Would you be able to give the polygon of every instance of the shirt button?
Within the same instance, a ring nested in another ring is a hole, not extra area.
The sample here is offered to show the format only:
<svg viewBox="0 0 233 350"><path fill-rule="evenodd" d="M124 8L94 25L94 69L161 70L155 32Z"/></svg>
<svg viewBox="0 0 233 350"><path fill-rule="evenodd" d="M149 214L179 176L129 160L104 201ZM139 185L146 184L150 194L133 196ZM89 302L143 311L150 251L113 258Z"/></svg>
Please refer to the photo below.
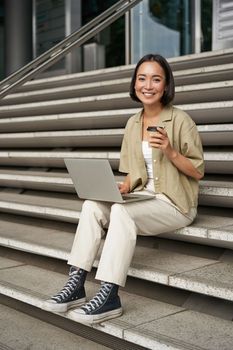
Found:
<svg viewBox="0 0 233 350"><path fill-rule="evenodd" d="M158 181L158 177L155 177L155 180Z"/></svg>
<svg viewBox="0 0 233 350"><path fill-rule="evenodd" d="M154 160L154 163L156 163L156 160Z"/></svg>

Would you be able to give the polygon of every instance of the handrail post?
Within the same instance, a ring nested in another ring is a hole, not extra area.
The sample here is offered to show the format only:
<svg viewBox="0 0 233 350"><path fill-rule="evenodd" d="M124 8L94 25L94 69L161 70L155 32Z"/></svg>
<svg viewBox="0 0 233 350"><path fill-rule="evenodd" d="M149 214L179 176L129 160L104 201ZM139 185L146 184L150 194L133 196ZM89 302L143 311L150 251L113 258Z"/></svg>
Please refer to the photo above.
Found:
<svg viewBox="0 0 233 350"><path fill-rule="evenodd" d="M132 41L131 34L131 14L130 9L129 11L125 13L125 64L127 65L131 64L132 57L131 54L131 39Z"/></svg>

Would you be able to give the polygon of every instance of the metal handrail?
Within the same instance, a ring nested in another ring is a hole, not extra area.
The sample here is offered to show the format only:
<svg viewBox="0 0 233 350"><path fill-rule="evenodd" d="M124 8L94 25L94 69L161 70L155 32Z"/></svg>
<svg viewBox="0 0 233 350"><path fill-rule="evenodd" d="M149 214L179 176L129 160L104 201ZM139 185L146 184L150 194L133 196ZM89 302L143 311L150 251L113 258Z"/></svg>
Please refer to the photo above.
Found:
<svg viewBox="0 0 233 350"><path fill-rule="evenodd" d="M40 72L51 66L58 61L72 50L74 46L80 46L101 31L120 17L142 0L120 0L93 20L89 22L80 29L72 34L50 49L5 79L0 84L0 98L2 98L12 91L14 91L17 86L21 85L37 75Z"/></svg>

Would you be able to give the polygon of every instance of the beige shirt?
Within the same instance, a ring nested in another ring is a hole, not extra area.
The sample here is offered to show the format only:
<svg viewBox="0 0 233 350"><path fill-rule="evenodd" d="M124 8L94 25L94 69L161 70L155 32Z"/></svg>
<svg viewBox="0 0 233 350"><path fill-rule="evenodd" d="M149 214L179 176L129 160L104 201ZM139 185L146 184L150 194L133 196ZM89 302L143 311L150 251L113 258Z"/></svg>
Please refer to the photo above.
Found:
<svg viewBox="0 0 233 350"><path fill-rule="evenodd" d="M154 188L155 192L164 194L184 213L188 213L190 209L197 206L199 185L197 180L186 175L177 169L169 159L165 156L161 150L152 147L152 156L154 179ZM165 106L159 117L159 121L158 125L165 127L167 133L172 147L191 161L196 169L202 174L204 174L204 164L202 144L196 125L187 113L171 105ZM120 162L119 171L129 174L130 178L130 190L142 190L148 181L146 168L142 150L142 111L129 118L127 123L121 149Z"/></svg>

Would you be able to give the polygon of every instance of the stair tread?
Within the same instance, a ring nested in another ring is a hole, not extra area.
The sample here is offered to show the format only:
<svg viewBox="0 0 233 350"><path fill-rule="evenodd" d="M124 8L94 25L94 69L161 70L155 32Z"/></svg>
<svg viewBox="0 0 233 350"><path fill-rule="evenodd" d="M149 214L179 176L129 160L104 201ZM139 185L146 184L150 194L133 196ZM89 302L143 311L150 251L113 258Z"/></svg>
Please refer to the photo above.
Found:
<svg viewBox="0 0 233 350"><path fill-rule="evenodd" d="M102 94L94 96L64 98L58 100L54 100L35 102L31 102L19 104L6 105L0 106L0 116L19 116L22 112L26 115L30 115L39 110L42 114L46 114L50 111L59 113L64 112L74 112L87 110L112 109L114 104L116 104L116 108L137 108L138 104L130 99L128 92L118 92L116 93ZM215 101L217 96L219 101L232 100L233 80L228 81L212 82L178 86L176 89L176 94L174 102L175 104L200 102Z"/></svg>
<svg viewBox="0 0 233 350"><path fill-rule="evenodd" d="M19 133L0 133L0 146L5 148L18 146L22 148L31 146L39 148L60 147L120 147L123 139L124 132L124 128L115 128L113 129L99 129L59 131L18 132ZM203 146L233 146L233 124L215 124L213 125L202 125L197 127L201 138Z"/></svg>
<svg viewBox="0 0 233 350"><path fill-rule="evenodd" d="M124 129L120 128L116 128L114 129L102 129L82 130L60 131L48 131L8 133L0 133L0 144L1 148L18 147L24 148L31 147L43 148L58 147L120 147L121 145L124 133ZM198 126L199 131L203 146L233 146L233 124L221 124L219 125L212 125Z"/></svg>
<svg viewBox="0 0 233 350"><path fill-rule="evenodd" d="M124 292L120 290L120 294L125 312L120 318L109 320L93 327L101 331L146 347L152 349L159 345L164 346L169 345L171 349L189 350L194 349L203 349L216 350L220 348L231 349L233 338L232 322L198 312L191 311L186 308ZM2 294L12 297L39 308L41 308L44 300L61 288L66 281L67 277L61 274L33 266L27 265L23 265L19 262L15 261L15 265L8 259L1 258L1 262L5 260L5 268L0 270L0 290ZM91 282L87 282L87 294L90 299L98 288L97 285ZM75 321L75 314L71 311L61 316L71 319ZM209 334L211 329L211 341L209 338ZM9 269L7 266L7 260L9 260ZM181 332L179 328L183 328Z"/></svg>
<svg viewBox="0 0 233 350"><path fill-rule="evenodd" d="M1 105L17 103L21 103L41 101L47 101L52 99L54 100L62 98L63 99L67 97L76 97L93 96L101 94L116 93L126 91L128 92L130 84L131 78L122 78L120 79L116 79L104 81L104 80L88 83L80 83L78 82L60 87L56 87L58 86L42 89L36 90L34 89L30 91L14 93L7 96L2 100Z"/></svg>
<svg viewBox="0 0 233 350"><path fill-rule="evenodd" d="M0 151L0 158L13 158L17 157L21 158L29 158L29 157L33 158L37 157L38 158L47 158L52 159L59 158L63 160L65 158L104 158L109 159L114 158L118 161L120 157L120 153L118 149L113 150L109 149L104 150L100 148L96 147L95 149L79 149L78 151L74 150L67 151L63 149L47 150L39 149L34 151L30 150L11 150ZM229 147L228 149L217 150L205 149L204 152L204 157L206 161L227 161L231 162L233 159L233 155L232 151ZM64 161L63 166L64 168Z"/></svg>
<svg viewBox="0 0 233 350"><path fill-rule="evenodd" d="M68 174L67 170L61 171L51 171L34 169L24 170L18 169L14 169L0 168L0 177L4 179L10 176L15 179L19 178L20 180L24 178L39 179L47 179L53 181L57 181L57 183L61 183L68 184L72 185L72 181L69 174ZM233 179L229 179L229 177L223 175L216 178L209 178L209 177L202 179L199 183L200 187L206 187L204 186L213 187L218 187L229 188L233 187ZM115 179L123 179L125 175L115 175Z"/></svg>
<svg viewBox="0 0 233 350"><path fill-rule="evenodd" d="M129 270L129 275L137 278L180 288L233 301L233 282L231 278L233 271L233 264L219 260L218 254L214 253L212 258L210 258L210 248L207 248L206 255L202 252L202 256L196 256L195 253L179 252L163 248L153 248L137 245L132 263ZM2 219L0 222L0 244L12 248L52 257L64 260L68 260L74 237L74 232L69 232L59 229L39 227L31 222L29 226L23 222L6 220ZM232 219L231 233L233 239L233 221ZM98 266L99 255L94 265Z"/></svg>
<svg viewBox="0 0 233 350"><path fill-rule="evenodd" d="M5 181L11 183L18 182L21 184L30 182L33 183L37 183L55 185L66 186L70 191L72 187L72 192L75 192L72 180L67 172L55 172L39 171L27 170L29 171L22 170L0 169L0 182ZM229 178L224 179L224 176L221 180L209 179L204 179L200 181L200 188L199 193L203 195L209 195L230 197L233 196L233 181L230 181ZM122 181L125 176L115 175L116 181Z"/></svg>
<svg viewBox="0 0 233 350"><path fill-rule="evenodd" d="M137 340L137 344L142 345L146 343L149 348L158 349L163 349L162 347L163 341L176 347L174 349L201 350L206 350L223 349L230 350L232 346L231 342L233 341L232 326L230 323L225 324L217 319L207 317L203 314L186 310L188 311L178 312L172 315L166 316L158 320L152 321L134 328L134 329L125 331L125 339L129 341ZM221 330L225 327L223 331Z"/></svg>
<svg viewBox="0 0 233 350"><path fill-rule="evenodd" d="M114 77L131 77L134 69L136 65L125 65L121 66L101 69L79 73L74 73L72 74L53 77L41 78L28 82L21 87L22 91L23 90L31 89L36 86L41 86L55 84L57 85L64 81L67 85L68 80L74 81L76 79L81 83L90 81L98 81L101 74L106 79L114 79ZM186 55L170 58L168 58L168 61L171 66L174 73L181 70L198 69L216 65L220 66L231 64L233 55L232 53L232 49L216 50L207 52L203 52L200 54L196 54Z"/></svg>
<svg viewBox="0 0 233 350"><path fill-rule="evenodd" d="M27 131L23 132L0 133L0 139L21 138L26 137L24 138L49 137L55 137L64 136L68 137L73 136L83 136L85 137L90 136L92 137L96 135L104 136L105 135L122 135L123 137L124 132L124 128L107 128L109 129L103 128L105 129L95 129L73 130L66 130L44 131L39 131L31 132ZM233 132L233 123L227 123L225 124L216 124L198 125L197 128L201 135L203 133L220 132Z"/></svg>
<svg viewBox="0 0 233 350"><path fill-rule="evenodd" d="M0 192L0 208L6 208L8 203L8 208L14 207L27 206L29 210L31 206L33 208L36 210L36 208L44 208L44 212L46 212L46 208L50 208L55 210L64 210L64 215L67 215L69 218L69 212L76 213L77 221L79 216L83 200L79 199L76 194L69 194L59 193L59 197L56 193L49 192L45 192L29 191L29 190L22 193L12 192ZM193 234L198 237L199 235L201 238L204 234L206 237L208 229L222 227L222 228L231 226L233 222L233 218L229 217L229 218L219 216L215 214L213 216L209 213L206 215L202 215L200 212L197 218L193 224L183 229L177 230L178 234Z"/></svg>
<svg viewBox="0 0 233 350"><path fill-rule="evenodd" d="M123 110L114 110L85 112L69 113L61 113L45 115L41 115L17 117L12 118L10 117L4 117L0 118L0 125L2 131L28 131L49 130L82 129L86 129L100 127L124 127L128 118L138 112L141 108L128 108Z"/></svg>
<svg viewBox="0 0 233 350"><path fill-rule="evenodd" d="M53 339L53 343L52 348L58 350L74 350L76 347L84 350L106 350L111 349L92 341L86 339L74 334L31 316L13 309L4 305L0 305L0 312L1 334L0 347L7 350L18 349L51 349L51 339Z"/></svg>
<svg viewBox="0 0 233 350"><path fill-rule="evenodd" d="M24 215L48 218L52 219L77 223L80 214L82 203L84 201L79 200L76 195L70 195L60 193L58 197L54 197L53 193L40 194L39 196L34 194L33 192L27 191L27 194L21 194L6 192L0 192L0 205L1 211L4 211ZM76 199L73 200L69 199L72 196Z"/></svg>
<svg viewBox="0 0 233 350"><path fill-rule="evenodd" d="M57 98L63 97L64 98L67 93L70 96L98 95L100 93L110 92L112 93L122 91L128 91L131 80L131 76L127 77L117 77L114 79L108 80L104 80L104 74L100 81L90 82L79 82L78 77L71 82L70 79L64 80L64 84L62 87L58 86L48 88L40 86L40 90L36 90L36 81L34 84L35 89L25 92L16 92L5 97L2 101L3 104L18 101L20 104L24 100L31 98L37 101L43 99L48 100L52 98L59 99ZM199 83L210 82L210 76L212 81L223 79L232 79L232 72L233 64L229 63L229 64L220 65L189 69L174 71L174 77L176 85L177 86L182 83L190 84ZM220 75L221 72L224 76Z"/></svg>
<svg viewBox="0 0 233 350"><path fill-rule="evenodd" d="M26 191L23 193L14 193L8 192L0 192L0 201L3 201L11 203L20 204L26 204L34 206L49 207L62 209L67 210L73 210L80 211L83 201L78 198L77 195L59 194L59 195L47 192L45 193L41 192L37 193L32 191Z"/></svg>
<svg viewBox="0 0 233 350"><path fill-rule="evenodd" d="M17 117L12 118L3 116L0 120L1 131L30 131L47 130L76 129L76 128L80 129L87 128L112 126L120 127L124 126L128 118L140 110L140 108L126 109L96 111L88 112L66 113L61 113L46 115L41 115ZM188 113L196 122L201 124L205 123L228 122L232 122L232 115L233 101L218 101L216 102L208 102L179 105L177 107L181 108Z"/></svg>

